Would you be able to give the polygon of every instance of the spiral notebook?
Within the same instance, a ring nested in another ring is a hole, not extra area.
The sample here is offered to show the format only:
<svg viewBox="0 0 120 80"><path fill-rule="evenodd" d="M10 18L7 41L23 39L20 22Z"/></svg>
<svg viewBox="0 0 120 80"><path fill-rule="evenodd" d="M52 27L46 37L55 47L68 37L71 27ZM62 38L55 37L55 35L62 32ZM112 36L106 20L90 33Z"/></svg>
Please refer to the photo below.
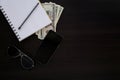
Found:
<svg viewBox="0 0 120 80"><path fill-rule="evenodd" d="M33 34L37 31L50 24L51 22L51 21L43 8L41 4L38 0L1 0L0 3L0 9L4 15L10 26L16 35L19 41L21 41Z"/></svg>

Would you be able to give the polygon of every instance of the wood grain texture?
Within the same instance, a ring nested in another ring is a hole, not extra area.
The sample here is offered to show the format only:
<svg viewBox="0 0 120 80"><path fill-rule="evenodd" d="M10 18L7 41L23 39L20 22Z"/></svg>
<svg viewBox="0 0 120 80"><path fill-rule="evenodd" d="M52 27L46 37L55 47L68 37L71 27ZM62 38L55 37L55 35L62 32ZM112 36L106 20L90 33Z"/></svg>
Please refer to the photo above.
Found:
<svg viewBox="0 0 120 80"><path fill-rule="evenodd" d="M1 71L0 72L2 77L6 79L17 80L48 80L59 80L63 79L76 80L106 80L119 79L120 73L120 5L120 1L116 0L64 0L51 0L51 1L61 5L65 8L61 17L58 23L57 29L57 33L59 33L62 37L63 35L63 40L58 48L56 49L55 54L48 64L44 65L40 65L36 62L36 67L32 70L30 71L22 70L17 61L11 60L7 61L8 59L9 58L4 55L6 61L2 62L5 59L3 58L0 59L1 64L0 62ZM17 41L12 41L14 40L10 38L11 42L16 42L21 49L22 50L27 54L32 57L34 56L37 50L41 43L41 41L37 39L37 35L32 35L32 36L28 38L19 44ZM0 30L0 36L4 37L1 33L7 34L1 30L1 29L5 29L7 25L3 27L2 25ZM5 45L4 39L0 39L1 45L4 45ZM1 46L0 51L1 55L2 55L4 51L2 51L2 46ZM50 0L45 0L41 2L49 1ZM3 25L5 23L0 23ZM7 40L8 36L6 40L7 42ZM6 45L7 46L8 42Z"/></svg>

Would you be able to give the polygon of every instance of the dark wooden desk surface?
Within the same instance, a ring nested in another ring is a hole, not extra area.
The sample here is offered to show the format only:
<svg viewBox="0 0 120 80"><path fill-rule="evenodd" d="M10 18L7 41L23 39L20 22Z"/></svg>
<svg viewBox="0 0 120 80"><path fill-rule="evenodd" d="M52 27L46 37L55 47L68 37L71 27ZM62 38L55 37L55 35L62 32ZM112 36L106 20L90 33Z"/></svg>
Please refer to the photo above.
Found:
<svg viewBox="0 0 120 80"><path fill-rule="evenodd" d="M57 32L64 37L62 42L55 52L55 56L51 59L49 63L45 65L42 65L36 64L36 67L34 69L29 71L21 69L21 68L17 62L13 60L8 59L6 52L8 44L13 43L16 45L20 45L22 50L32 57L35 53L41 42L41 41L37 39L37 36L33 35L25 40L19 44L14 36L10 31L10 30L8 26L3 18L4 17L0 17L0 28L1 26L0 33L0 65L0 77L1 79L18 80L60 80L64 79L71 80L103 80L120 79L120 1L118 0L51 0L51 1L61 5L65 8L57 27ZM50 0L46 0L44 1L48 1Z"/></svg>

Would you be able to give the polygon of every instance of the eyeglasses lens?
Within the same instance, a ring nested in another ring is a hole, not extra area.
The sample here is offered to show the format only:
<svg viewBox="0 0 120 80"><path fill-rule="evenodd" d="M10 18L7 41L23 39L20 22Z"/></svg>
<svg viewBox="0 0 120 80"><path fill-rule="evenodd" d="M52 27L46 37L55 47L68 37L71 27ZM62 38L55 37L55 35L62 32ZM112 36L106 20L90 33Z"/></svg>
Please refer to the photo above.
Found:
<svg viewBox="0 0 120 80"><path fill-rule="evenodd" d="M29 69L33 67L34 67L34 63L32 59L29 57L25 55L23 55L21 59L21 63L24 68Z"/></svg>
<svg viewBox="0 0 120 80"><path fill-rule="evenodd" d="M11 46L9 47L8 48L8 54L13 57L18 56L19 55L19 51L17 50L18 49L12 46Z"/></svg>

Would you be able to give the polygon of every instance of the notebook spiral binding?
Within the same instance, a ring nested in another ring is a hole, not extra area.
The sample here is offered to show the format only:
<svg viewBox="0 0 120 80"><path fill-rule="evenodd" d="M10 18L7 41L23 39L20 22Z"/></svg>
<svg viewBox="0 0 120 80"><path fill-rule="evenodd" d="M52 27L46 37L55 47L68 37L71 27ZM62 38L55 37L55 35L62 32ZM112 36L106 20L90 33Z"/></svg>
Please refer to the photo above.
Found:
<svg viewBox="0 0 120 80"><path fill-rule="evenodd" d="M18 33L14 27L12 23L4 10L5 9L1 6L0 5L0 9L3 14L8 22L12 29L16 35L18 39L21 39Z"/></svg>

